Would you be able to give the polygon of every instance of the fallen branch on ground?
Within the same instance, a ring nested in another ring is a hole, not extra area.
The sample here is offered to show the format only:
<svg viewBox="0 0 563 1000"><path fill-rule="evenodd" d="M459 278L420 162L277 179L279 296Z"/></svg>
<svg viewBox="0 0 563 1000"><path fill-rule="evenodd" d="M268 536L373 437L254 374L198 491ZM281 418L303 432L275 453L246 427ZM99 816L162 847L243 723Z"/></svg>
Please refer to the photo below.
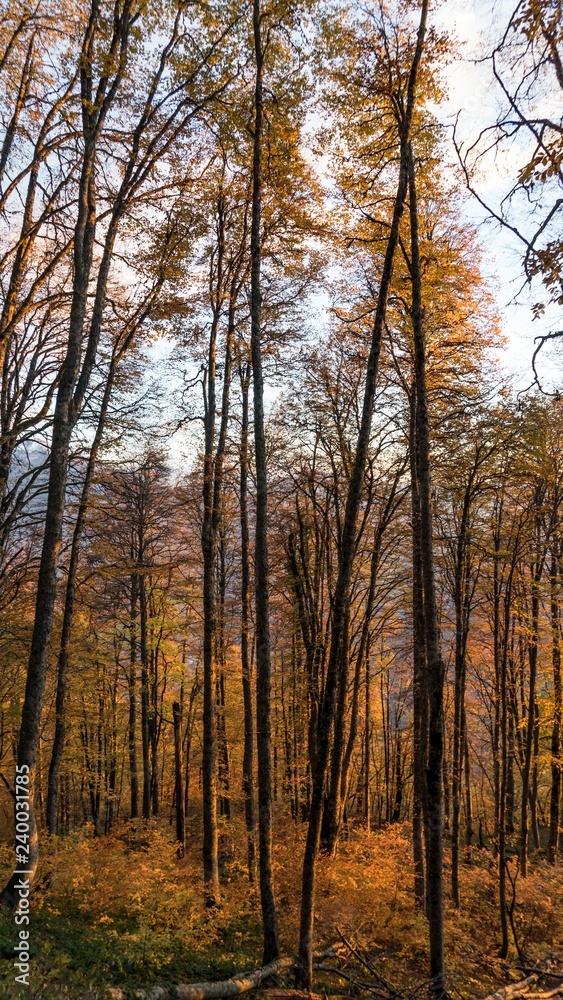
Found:
<svg viewBox="0 0 563 1000"><path fill-rule="evenodd" d="M562 980L563 982L563 974L554 972L550 970L543 973L547 978ZM537 970L528 967L520 966L516 966L517 969L524 972L531 973Z"/></svg>
<svg viewBox="0 0 563 1000"><path fill-rule="evenodd" d="M224 1000L255 989L270 977L292 970L297 962L294 957L282 957L255 971L236 974L229 980L214 982L204 982L193 984L181 984L170 986L155 986L135 991L132 995L138 1000ZM314 955L315 959L321 961L326 958L333 958L337 956L340 945L336 943L326 948L322 953ZM114 1000L125 1000L131 993L118 987L108 987L108 995Z"/></svg>
<svg viewBox="0 0 563 1000"><path fill-rule="evenodd" d="M563 983L559 983L559 985L554 988L550 990L545 992L531 993L532 992L526 994L526 1000L548 1000L553 997L559 994L563 993Z"/></svg>
<svg viewBox="0 0 563 1000"><path fill-rule="evenodd" d="M271 976L275 975L294 966L295 962L294 958L282 957L255 971L237 974L228 980L217 982L203 982L195 984L181 984L169 987L161 986L154 986L146 990L135 991L133 995L137 1000L225 1000L254 989ZM113 1000L126 1000L127 992L120 988L110 988L108 992Z"/></svg>
<svg viewBox="0 0 563 1000"><path fill-rule="evenodd" d="M486 997L485 1000L507 1000L510 998L522 995L526 995L530 986L536 983L542 974L541 970L524 979L500 989Z"/></svg>

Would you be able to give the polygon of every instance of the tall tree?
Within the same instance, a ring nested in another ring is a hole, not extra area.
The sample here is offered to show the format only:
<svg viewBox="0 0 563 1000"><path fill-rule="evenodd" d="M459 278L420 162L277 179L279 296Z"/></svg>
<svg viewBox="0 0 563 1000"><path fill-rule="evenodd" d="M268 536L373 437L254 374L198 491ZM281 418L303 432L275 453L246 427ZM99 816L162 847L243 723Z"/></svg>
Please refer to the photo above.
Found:
<svg viewBox="0 0 563 1000"><path fill-rule="evenodd" d="M400 154L399 175L388 239L381 274L365 381L361 420L347 496L332 613L331 644L323 698L318 716L316 755L309 823L303 865L298 981L306 988L311 989L312 978L313 935L316 861L319 845L325 775L330 751L330 736L338 674L342 656L346 622L349 611L349 591L356 540L357 523L371 427L377 375L395 255L399 238L399 227L407 196L408 180L408 156L411 126L416 97L416 87L426 31L427 4L423 1L416 42L409 71L404 103L397 123Z"/></svg>
<svg viewBox="0 0 563 1000"><path fill-rule="evenodd" d="M253 0L252 15L255 67L251 231L251 356L253 384L255 462L256 472L255 575L256 637L256 718L258 774L258 822L260 887L264 940L263 965L279 957L279 945L276 910L273 887L272 858L272 803L270 707L271 681L270 614L268 544L268 494L267 461L264 415L264 391L262 361L261 324L262 293L261 288L261 237L264 110L263 103L264 70L263 23L260 0Z"/></svg>
<svg viewBox="0 0 563 1000"><path fill-rule="evenodd" d="M430 966L431 990L440 997L445 991L443 887L442 880L443 856L443 787L442 780L444 745L443 693L444 671L440 648L435 576L431 495L429 422L426 377L426 351L423 324L422 286L419 244L415 162L412 147L409 142L408 161L411 247L412 304L411 311L414 346L414 431L418 498L420 505L420 558L424 609L425 683L428 713L426 777L426 896L430 938Z"/></svg>

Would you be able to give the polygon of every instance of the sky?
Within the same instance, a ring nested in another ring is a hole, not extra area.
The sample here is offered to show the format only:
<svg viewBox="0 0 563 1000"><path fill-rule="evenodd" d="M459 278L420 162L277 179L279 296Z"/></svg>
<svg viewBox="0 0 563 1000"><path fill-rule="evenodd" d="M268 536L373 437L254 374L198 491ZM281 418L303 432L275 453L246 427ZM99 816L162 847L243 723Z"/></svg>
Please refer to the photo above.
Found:
<svg viewBox="0 0 563 1000"><path fill-rule="evenodd" d="M457 38L460 54L453 59L446 71L447 99L438 110L439 119L450 126L457 119L458 134L465 142L475 139L483 128L494 122L499 106L499 90L487 62L479 61L491 48L491 39L499 37L514 7L512 0L496 0L493 4L475 0L445 0L433 10L433 22ZM488 218L484 210L475 199L469 198L465 207L468 218L479 226L480 241L484 250L484 266L495 291L508 344L500 360L513 377L519 389L525 388L532 380L531 360L534 348L534 338L545 333L563 328L563 318L559 309L550 307L542 318L535 319L532 312L533 298L541 296L540 288L522 290L523 280L521 252L517 239ZM518 151L513 148L494 160L491 155L476 185L480 195L486 203L496 208L514 178L518 163ZM540 371L550 388L563 382L563 360L558 349L544 352ZM526 154L521 150L522 163Z"/></svg>

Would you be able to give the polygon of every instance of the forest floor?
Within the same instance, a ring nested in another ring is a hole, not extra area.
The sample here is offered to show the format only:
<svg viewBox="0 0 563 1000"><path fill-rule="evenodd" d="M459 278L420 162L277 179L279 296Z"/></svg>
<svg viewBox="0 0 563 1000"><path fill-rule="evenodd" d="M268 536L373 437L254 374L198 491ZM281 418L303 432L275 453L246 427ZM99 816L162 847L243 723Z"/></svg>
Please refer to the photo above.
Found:
<svg viewBox="0 0 563 1000"><path fill-rule="evenodd" d="M0 917L0 997L101 1000L108 985L130 989L156 983L165 984L229 978L233 973L260 967L261 939L258 898L250 888L246 874L244 830L233 824L221 834L222 903L214 913L203 908L199 838L190 837L185 857L178 860L170 829L128 825L111 837L95 840L78 833L60 839L56 845L44 845L37 885L32 898L30 987L14 984L15 927L11 916ZM321 947L338 940L338 928L347 938L360 944L383 976L399 990L411 989L427 977L427 935L425 919L413 904L411 854L407 827L394 826L369 834L356 828L341 845L337 858L319 860L316 939ZM507 981L518 962L514 950L506 963L498 960L499 937L495 870L489 850L473 850L472 865L464 864L461 871L461 906L458 912L449 903L449 863L445 869L447 966L451 996L482 997ZM515 921L521 945L530 963L563 949L563 864L553 868L537 857L527 880L517 879ZM288 821L284 833L276 834L275 869L282 954L291 955L296 951L303 832ZM317 992L345 994L349 988L332 974L319 973ZM12 865L7 846L0 855L0 875L4 880Z"/></svg>

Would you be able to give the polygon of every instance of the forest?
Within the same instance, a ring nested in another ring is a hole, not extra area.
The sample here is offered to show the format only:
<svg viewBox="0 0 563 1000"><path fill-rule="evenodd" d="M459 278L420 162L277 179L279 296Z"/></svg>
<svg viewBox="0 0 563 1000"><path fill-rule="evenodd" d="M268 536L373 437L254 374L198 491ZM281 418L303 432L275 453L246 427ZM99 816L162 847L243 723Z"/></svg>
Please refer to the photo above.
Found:
<svg viewBox="0 0 563 1000"><path fill-rule="evenodd" d="M563 23L561 0L471 0L226 0L0 0L0 995L5 998L217 1000L259 988L269 1000L347 996L384 1000L550 998L563 992L563 370L560 348L563 295ZM523 377L512 364L518 313L526 357Z"/></svg>

